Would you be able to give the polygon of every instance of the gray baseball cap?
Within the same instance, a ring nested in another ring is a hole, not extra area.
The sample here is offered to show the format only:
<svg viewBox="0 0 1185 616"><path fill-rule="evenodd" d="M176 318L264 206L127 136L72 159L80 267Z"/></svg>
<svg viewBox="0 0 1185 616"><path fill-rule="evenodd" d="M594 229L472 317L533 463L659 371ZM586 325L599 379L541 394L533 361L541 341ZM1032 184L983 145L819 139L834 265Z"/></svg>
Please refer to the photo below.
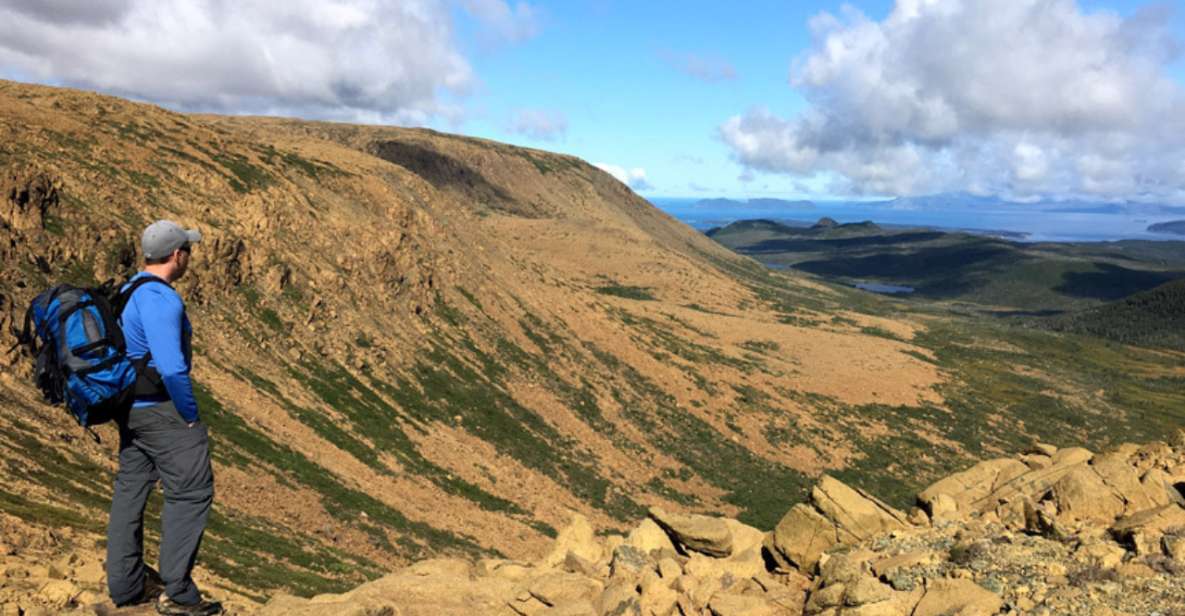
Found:
<svg viewBox="0 0 1185 616"><path fill-rule="evenodd" d="M196 229L186 230L176 223L168 220L159 220L148 226L143 232L141 242L143 254L146 259L161 259L169 256L172 252L185 245L199 243L203 235Z"/></svg>

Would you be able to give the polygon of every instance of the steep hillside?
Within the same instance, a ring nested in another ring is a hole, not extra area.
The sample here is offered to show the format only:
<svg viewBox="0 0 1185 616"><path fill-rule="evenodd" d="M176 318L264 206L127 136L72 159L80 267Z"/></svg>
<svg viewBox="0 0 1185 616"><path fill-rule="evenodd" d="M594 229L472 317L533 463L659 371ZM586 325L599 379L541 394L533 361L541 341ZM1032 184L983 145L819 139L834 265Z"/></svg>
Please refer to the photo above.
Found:
<svg viewBox="0 0 1185 616"><path fill-rule="evenodd" d="M1166 347L1185 350L1185 279L1180 279L1103 306L1061 316L1051 319L1034 321L1035 326L1048 328L1058 331L1076 332L1099 336L1124 343L1156 347Z"/></svg>
<svg viewBox="0 0 1185 616"><path fill-rule="evenodd" d="M536 557L575 510L603 529L620 528L653 506L717 513L769 528L823 471L902 502L921 485L971 457L1015 448L1032 436L1090 443L1149 438L1181 418L1181 356L1094 346L1088 339L1034 331L1019 336L984 325L908 312L908 306L768 270L667 217L607 174L575 158L428 131L266 119L183 115L96 94L0 82L0 352L0 510L34 525L69 528L89 542L101 534L114 464L114 431L105 427L102 446L88 441L62 410L41 405L29 382L30 361L8 347L20 313L34 293L55 281L95 282L135 271L140 229L162 216L201 228L207 237L181 285L195 329L195 373L201 412L213 435L218 497L201 558L203 580L258 600L277 587L302 595L344 589L413 559L434 555Z"/></svg>

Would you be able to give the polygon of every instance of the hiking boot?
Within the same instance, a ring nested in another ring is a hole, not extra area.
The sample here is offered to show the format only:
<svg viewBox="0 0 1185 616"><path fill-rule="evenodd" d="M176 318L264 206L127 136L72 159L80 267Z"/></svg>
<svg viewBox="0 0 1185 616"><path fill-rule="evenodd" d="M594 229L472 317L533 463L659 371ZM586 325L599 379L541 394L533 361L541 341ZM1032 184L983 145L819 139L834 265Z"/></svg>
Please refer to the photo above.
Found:
<svg viewBox="0 0 1185 616"><path fill-rule="evenodd" d="M165 584L156 570L146 566L142 592L138 597L122 604L117 604L116 608L153 604L165 590Z"/></svg>
<svg viewBox="0 0 1185 616"><path fill-rule="evenodd" d="M202 600L194 604L182 604L175 601L168 597L166 593L161 593L156 603L156 610L159 614L173 616L211 616L223 613L223 609L221 604L217 602Z"/></svg>

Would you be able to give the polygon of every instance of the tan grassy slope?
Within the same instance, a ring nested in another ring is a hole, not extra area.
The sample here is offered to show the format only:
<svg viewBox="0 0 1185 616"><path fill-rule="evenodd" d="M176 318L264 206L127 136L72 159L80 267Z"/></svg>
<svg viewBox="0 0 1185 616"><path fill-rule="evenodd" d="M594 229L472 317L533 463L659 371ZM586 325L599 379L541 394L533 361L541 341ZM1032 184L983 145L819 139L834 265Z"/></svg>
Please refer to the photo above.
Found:
<svg viewBox="0 0 1185 616"><path fill-rule="evenodd" d="M1127 398L1100 405L1069 348L1052 364L1026 350L1061 338L983 345L998 334L927 316L903 317L900 306L762 269L664 215L606 174L572 157L426 131L266 119L183 115L96 94L0 82L0 330L7 332L34 293L59 279L87 282L125 275L136 268L139 229L163 216L201 228L207 237L181 287L196 329L195 375L202 415L213 434L219 496L201 562L224 583L255 593L282 586L302 595L343 588L414 558L440 554L536 555L574 509L602 528L619 527L653 505L723 513L766 528L804 494L810 478L826 470L903 495L967 456L1012 446L1027 431L1063 432L1091 443L1136 404L1157 413L1181 400L1171 387L1151 400ZM114 461L111 429L101 447L82 439L62 410L39 405L28 380L28 360L10 352L0 362L0 474L0 509L26 519L101 531ZM1158 378L1178 357L1122 356ZM1047 418L1046 400L1063 406Z"/></svg>

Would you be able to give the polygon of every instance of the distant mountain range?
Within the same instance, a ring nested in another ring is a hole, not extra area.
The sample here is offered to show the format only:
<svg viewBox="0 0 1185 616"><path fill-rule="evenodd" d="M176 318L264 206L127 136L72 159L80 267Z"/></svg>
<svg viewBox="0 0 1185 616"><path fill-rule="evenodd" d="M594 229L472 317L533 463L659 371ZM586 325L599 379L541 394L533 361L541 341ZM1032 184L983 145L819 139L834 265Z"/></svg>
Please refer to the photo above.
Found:
<svg viewBox="0 0 1185 616"><path fill-rule="evenodd" d="M1177 221L1172 221L1153 224L1148 227L1148 231L1152 232L1185 235L1185 220L1175 220Z"/></svg>
<svg viewBox="0 0 1185 616"><path fill-rule="evenodd" d="M1096 202L1080 200L1056 200L1048 199L1030 202L1018 202L995 196L987 196L956 192L930 195L902 197L865 203L879 205L899 210L937 210L954 208L1012 208L1057 213L1066 213L1162 216L1185 215L1185 206L1127 202ZM768 209L772 211L787 210L814 210L817 206L815 202L808 200L790 200L771 198L734 199L728 198L708 198L696 202L694 206L700 208Z"/></svg>
<svg viewBox="0 0 1185 616"><path fill-rule="evenodd" d="M885 202L896 209L940 209L953 207L1007 207L1056 213L1156 215L1170 215L1185 214L1185 206L1145 203L1123 202L1098 202L1079 200L1055 200L1047 199L1029 202L1017 202L994 196L983 196L966 193L943 193L933 195L906 197L900 197Z"/></svg>
<svg viewBox="0 0 1185 616"><path fill-rule="evenodd" d="M724 198L710 198L701 200L695 203L693 207L709 209L724 208L766 209L773 210L813 210L816 206L812 201L802 200L787 200L772 198L753 198L745 200L740 200Z"/></svg>

